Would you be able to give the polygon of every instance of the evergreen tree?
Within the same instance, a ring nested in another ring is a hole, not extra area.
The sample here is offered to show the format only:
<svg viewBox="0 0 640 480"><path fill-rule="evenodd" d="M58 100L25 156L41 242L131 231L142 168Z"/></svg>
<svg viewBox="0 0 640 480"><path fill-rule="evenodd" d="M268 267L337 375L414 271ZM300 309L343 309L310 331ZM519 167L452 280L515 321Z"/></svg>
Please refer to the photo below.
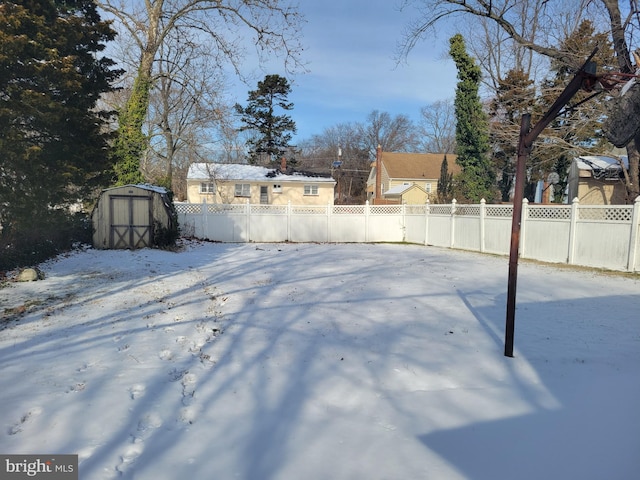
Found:
<svg viewBox="0 0 640 480"><path fill-rule="evenodd" d="M446 155L445 155L442 163L441 164L440 177L438 181L437 188L437 198L440 203L447 203L451 202L453 193L453 174L448 172L448 163Z"/></svg>
<svg viewBox="0 0 640 480"><path fill-rule="evenodd" d="M0 270L14 263L29 262L31 253L38 255L44 247L52 249L57 240L70 241L66 226L70 204L78 202L104 180L109 167L107 160L107 140L104 133L106 113L96 111L96 102L101 94L108 91L120 72L112 70L113 61L98 56L106 41L112 40L115 34L106 22L101 21L92 0L61 1L45 0L24 0L0 3L0 145L0 247L3 252ZM19 249L27 252L27 257L20 257Z"/></svg>
<svg viewBox="0 0 640 480"><path fill-rule="evenodd" d="M558 146L554 149L547 149L539 161L542 165L541 170L548 171L555 160L562 154L566 154L568 145L575 151L579 150L583 153L600 154L603 148L609 148L602 132L602 121L607 112L606 107L607 95L593 96L593 92L579 90L570 101L576 108L566 108L563 116L558 116L551 125L553 129L553 135L556 139L553 143ZM615 70L616 61L607 34L597 32L591 20L584 20L575 31L561 42L561 49L579 66L598 46L598 50L593 60L597 65L599 73ZM551 61L552 77L544 82L538 111L545 112L555 100L559 93L574 76L577 68L558 61Z"/></svg>
<svg viewBox="0 0 640 480"><path fill-rule="evenodd" d="M519 141L520 125L523 114L532 112L535 104L535 92L534 83L522 69L512 69L499 82L495 97L491 103L490 108L491 122L490 139L492 147L495 168L498 174L498 187L500 191L502 201L509 201L515 178L515 165L517 157L517 149Z"/></svg>
<svg viewBox="0 0 640 480"><path fill-rule="evenodd" d="M247 144L249 148L249 164L271 164L277 162L287 149L293 135L296 131L295 122L286 114L276 115L276 108L286 111L291 111L294 105L287 100L291 89L287 79L278 75L267 75L263 81L258 82L258 89L249 92L247 107L236 104L235 109L241 116L241 120L244 125L240 130L248 130L254 133L253 137L248 140Z"/></svg>
<svg viewBox="0 0 640 480"><path fill-rule="evenodd" d="M456 195L459 200L478 202L483 198L489 202L493 201L495 194L495 172L488 154L489 150L489 132L487 116L483 110L478 91L481 78L481 70L472 57L467 53L463 35L457 34L450 39L450 53L458 70L457 76L458 80L454 103L456 122L456 144L457 161L463 170L456 180Z"/></svg>

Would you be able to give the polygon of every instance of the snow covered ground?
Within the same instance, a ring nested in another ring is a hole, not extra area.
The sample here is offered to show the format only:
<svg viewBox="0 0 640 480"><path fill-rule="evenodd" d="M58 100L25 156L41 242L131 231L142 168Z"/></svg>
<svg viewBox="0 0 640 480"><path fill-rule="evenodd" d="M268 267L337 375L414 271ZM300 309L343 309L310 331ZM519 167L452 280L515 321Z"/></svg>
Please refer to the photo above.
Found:
<svg viewBox="0 0 640 480"><path fill-rule="evenodd" d="M74 252L42 266L46 280L30 283L11 283L0 290L0 392L1 412L0 453L79 453L81 479L335 479L638 479L640 463L640 277L520 263L514 358L503 357L508 259L413 245L219 244L191 242L177 253L155 250Z"/></svg>

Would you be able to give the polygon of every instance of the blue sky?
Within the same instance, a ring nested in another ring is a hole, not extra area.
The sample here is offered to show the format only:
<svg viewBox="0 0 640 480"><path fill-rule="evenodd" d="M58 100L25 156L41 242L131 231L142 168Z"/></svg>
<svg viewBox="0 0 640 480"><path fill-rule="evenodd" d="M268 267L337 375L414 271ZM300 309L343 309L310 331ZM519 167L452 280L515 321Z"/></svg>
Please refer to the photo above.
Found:
<svg viewBox="0 0 640 480"><path fill-rule="evenodd" d="M397 44L402 38L402 33L416 10L398 11L398 0L301 0L300 9L308 21L303 28L303 43L305 50L302 59L307 63L308 73L292 77L292 92L288 98L295 104L291 114L299 130L293 142L298 142L339 123L365 121L367 114L374 110L385 111L393 115L405 114L417 121L421 107L438 100L453 98L456 84L456 70L452 60L446 57L450 32L441 32L439 37L420 43L410 54L405 62L397 64L394 58ZM249 90L256 87L240 84L231 89L240 104L244 104ZM282 68L275 67L270 73L285 74Z"/></svg>

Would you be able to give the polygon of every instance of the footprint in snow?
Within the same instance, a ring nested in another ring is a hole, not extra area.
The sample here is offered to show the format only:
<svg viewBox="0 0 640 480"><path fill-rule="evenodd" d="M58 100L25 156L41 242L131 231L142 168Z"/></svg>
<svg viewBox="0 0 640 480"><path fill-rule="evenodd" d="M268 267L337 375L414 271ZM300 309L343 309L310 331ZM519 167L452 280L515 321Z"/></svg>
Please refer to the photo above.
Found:
<svg viewBox="0 0 640 480"><path fill-rule="evenodd" d="M75 384L70 386L66 389L65 393L78 392L85 390L86 386L86 382L79 382Z"/></svg>
<svg viewBox="0 0 640 480"><path fill-rule="evenodd" d="M33 419L41 414L43 410L42 407L37 406L30 409L9 429L8 434L10 435L14 435L23 431L26 426L33 421Z"/></svg>
<svg viewBox="0 0 640 480"><path fill-rule="evenodd" d="M115 468L121 475L125 474L134 463L139 456L144 452L144 443L154 432L158 428L162 425L162 420L159 414L151 412L145 415L139 420L136 431L132 435L132 443L126 446L120 458L120 463Z"/></svg>
<svg viewBox="0 0 640 480"><path fill-rule="evenodd" d="M198 408L194 405L189 405L181 409L178 416L178 420L183 423L188 424L192 424L196 421L198 417L200 412Z"/></svg>
<svg viewBox="0 0 640 480"><path fill-rule="evenodd" d="M173 354L170 349L165 348L160 351L159 354L158 353L160 359L169 361L173 359Z"/></svg>
<svg viewBox="0 0 640 480"><path fill-rule="evenodd" d="M183 387L182 394L183 398L182 401L183 405L188 406L193 402L195 395L197 376L191 373L185 373L182 378L181 383Z"/></svg>
<svg viewBox="0 0 640 480"><path fill-rule="evenodd" d="M134 400L144 395L146 390L146 387L142 384L136 384L131 387L130 387L129 391L131 399Z"/></svg>

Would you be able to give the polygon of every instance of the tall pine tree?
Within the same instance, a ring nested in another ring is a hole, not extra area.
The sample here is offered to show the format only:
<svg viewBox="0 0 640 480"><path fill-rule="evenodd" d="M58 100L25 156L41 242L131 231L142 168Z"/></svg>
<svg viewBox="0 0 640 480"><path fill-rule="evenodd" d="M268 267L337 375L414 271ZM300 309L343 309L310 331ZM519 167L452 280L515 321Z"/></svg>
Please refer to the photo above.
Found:
<svg viewBox="0 0 640 480"><path fill-rule="evenodd" d="M47 0L23 0L0 3L0 145L0 248L3 252L0 271L10 263L24 263L30 260L29 255L39 253L69 236L65 229L69 205L82 199L103 180L107 169L107 140L104 133L106 114L95 110L99 96L110 89L119 72L112 70L113 61L99 57L99 53L115 34L107 22L102 22L92 0L59 1ZM28 253L25 258L18 253L21 248Z"/></svg>
<svg viewBox="0 0 640 480"><path fill-rule="evenodd" d="M258 82L258 89L249 92L247 107L236 104L235 109L241 116L241 120L244 125L241 129L251 131L254 135L247 143L249 150L249 164L264 164L268 165L277 162L286 151L292 138L292 134L296 133L296 125L289 115L284 114L276 115L276 109L280 109L286 112L293 110L293 103L289 102L288 98L291 88L286 78L276 75L267 75L263 81Z"/></svg>
<svg viewBox="0 0 640 480"><path fill-rule="evenodd" d="M456 65L458 72L457 76L458 80L454 103L456 122L456 145L457 161L463 170L456 180L456 196L458 200L478 202L483 198L489 202L493 201L496 195L495 180L496 175L489 157L489 132L487 116L483 110L479 95L479 86L481 78L481 70L472 57L467 53L464 38L459 33L450 38L450 53Z"/></svg>

